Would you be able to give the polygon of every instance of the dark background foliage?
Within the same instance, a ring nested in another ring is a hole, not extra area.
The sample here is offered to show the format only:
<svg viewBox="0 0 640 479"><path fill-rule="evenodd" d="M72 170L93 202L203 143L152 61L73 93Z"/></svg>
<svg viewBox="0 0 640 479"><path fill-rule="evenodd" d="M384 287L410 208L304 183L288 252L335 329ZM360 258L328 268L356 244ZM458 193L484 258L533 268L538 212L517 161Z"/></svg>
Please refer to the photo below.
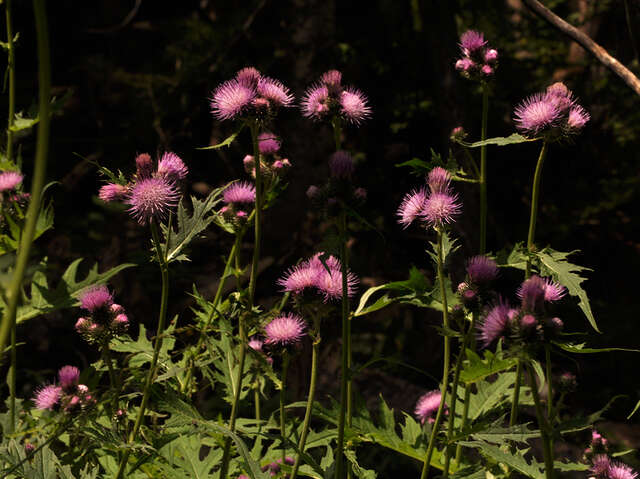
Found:
<svg viewBox="0 0 640 479"><path fill-rule="evenodd" d="M309 84L330 67L342 70L346 81L367 93L375 115L359 129L347 128L345 146L358 156L357 183L367 188L369 197L363 216L378 229L355 231L351 243L352 269L362 278L362 288L405 277L413 264L432 277L433 268L425 252L425 235L415 229L401 230L394 215L404 193L423 181L395 165L415 157L429 160L430 149L447 156L451 128L462 124L474 140L479 137L481 99L477 85L460 78L454 70L458 35L468 28L480 29L500 54L500 64L492 89L489 117L489 137L513 133L512 108L524 97L558 80L568 83L593 118L573 144L552 145L545 167L537 241L561 251L580 250L573 261L595 269L586 285L602 335L595 334L570 299L561 310L568 330L587 332L590 345L638 347L638 214L640 99L615 76L576 45L529 12L518 0L397 1L387 0L339 2L334 0L182 1L178 2L106 0L89 2L49 1L54 93L69 96L53 123L49 179L60 181L53 191L56 213L56 229L37 242L38 251L60 272L76 257L85 257L105 268L131 261L141 265L120 275L113 283L118 301L127 307L133 320L154 328L160 287L156 267L147 260L148 233L119 208L106 207L96 197L101 181L93 162L131 173L136 152L176 151L190 167L190 194L198 195L244 175L241 160L251 147L245 133L228 150L200 151L195 148L219 142L233 131L233 125L212 120L207 101L214 87L248 64L285 82L299 98ZM331 227L306 201L305 189L327 178L327 159L333 147L330 129L302 118L294 108L279 117L276 132L284 138L283 150L293 164L287 191L266 217L263 266L257 293L265 305L279 295L275 282L284 269L316 251ZM440 318L428 311L396 306L354 322L355 361L361 364L376 356L388 356L425 370L427 376L399 366L374 365L358 376L359 391L370 404L381 393L395 407L410 412L419 394L436 386L442 344L434 328ZM538 149L536 143L489 149L489 249L495 251L526 238L531 179ZM20 329L19 375L22 395L30 398L34 386L64 364L88 365L97 354L72 331L77 312L67 311L31 321ZM573 411L593 411L616 394L627 394L608 415L613 420L622 421L640 395L635 354L613 353L583 358L559 357L557 371L567 369L577 374L579 386L567 402ZM640 1L553 0L544 3L581 28L638 74ZM191 251L192 262L173 269L171 313L187 324L191 316L189 295L193 282L205 296L212 297L231 240L230 235L212 228ZM17 54L18 109L30 110L37 88L34 30L30 2L17 2L15 16L20 38ZM465 213L455 228L463 247L452 257L451 272L460 281L465 258L477 249L477 190L460 185ZM339 321L337 316L326 320L320 399L337 393ZM293 374L299 398L306 386L305 354ZM21 140L25 172L29 173L34 147L32 136ZM505 272L501 281L506 295L512 295L520 274ZM633 431L615 422L609 432L633 443ZM205 409L209 396L203 393L198 400ZM250 236L242 252L249 259Z"/></svg>

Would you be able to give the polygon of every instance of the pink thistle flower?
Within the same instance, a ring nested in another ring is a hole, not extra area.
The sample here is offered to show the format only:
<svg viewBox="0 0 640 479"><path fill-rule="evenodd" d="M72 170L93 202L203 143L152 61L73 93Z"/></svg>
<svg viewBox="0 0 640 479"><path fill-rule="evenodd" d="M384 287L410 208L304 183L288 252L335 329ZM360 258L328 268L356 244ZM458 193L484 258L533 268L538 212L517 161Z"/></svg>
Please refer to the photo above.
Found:
<svg viewBox="0 0 640 479"><path fill-rule="evenodd" d="M501 301L492 308L484 319L478 324L479 332L479 337L483 344L483 347L487 347L500 338L505 336L508 330L509 323L511 319L512 311L509 305Z"/></svg>
<svg viewBox="0 0 640 479"><path fill-rule="evenodd" d="M456 61L455 68L458 70L462 72L467 72L475 66L475 63L470 59L466 57Z"/></svg>
<svg viewBox="0 0 640 479"><path fill-rule="evenodd" d="M287 88L279 81L268 77L263 77L258 81L257 88L258 95L268 100L271 106L278 107L288 107L292 105L294 98Z"/></svg>
<svg viewBox="0 0 640 479"><path fill-rule="evenodd" d="M279 140L275 134L268 132L263 132L258 135L258 145L260 153L264 155L268 154L272 154L278 152L281 145Z"/></svg>
<svg viewBox="0 0 640 479"><path fill-rule="evenodd" d="M426 200L421 215L428 225L435 227L439 227L453 222L455 217L461 212L461 205L458 201L458 196L455 194L441 193L437 192L430 195Z"/></svg>
<svg viewBox="0 0 640 479"><path fill-rule="evenodd" d="M317 281L320 271L316 265L312 265L309 261L304 261L299 264L289 269L282 278L278 280L277 284L281 286L285 292L291 292L297 294L302 293L305 289L316 287Z"/></svg>
<svg viewBox="0 0 640 479"><path fill-rule="evenodd" d="M126 314L122 313L117 315L116 315L114 319L114 323L119 327L127 327L129 322L128 317Z"/></svg>
<svg viewBox="0 0 640 479"><path fill-rule="evenodd" d="M339 70L329 70L322 75L320 81L324 84L331 87L337 87L341 86L342 74Z"/></svg>
<svg viewBox="0 0 640 479"><path fill-rule="evenodd" d="M610 465L608 469L608 479L635 479L638 475L632 468L624 464L619 462L615 462Z"/></svg>
<svg viewBox="0 0 640 479"><path fill-rule="evenodd" d="M237 72L235 79L241 84L249 88L256 88L261 76L259 71L253 67L246 67Z"/></svg>
<svg viewBox="0 0 640 479"><path fill-rule="evenodd" d="M80 370L76 367L67 365L61 368L58 372L58 377L61 388L66 391L73 390L77 386L80 375Z"/></svg>
<svg viewBox="0 0 640 479"><path fill-rule="evenodd" d="M398 222L406 228L417 218L421 215L424 209L427 198L426 188L422 187L412 191L405 196L397 212L399 217Z"/></svg>
<svg viewBox="0 0 640 479"><path fill-rule="evenodd" d="M354 197L361 201L365 201L367 198L367 191L365 188L359 187L354 190Z"/></svg>
<svg viewBox="0 0 640 479"><path fill-rule="evenodd" d="M256 91L242 83L236 79L231 79L219 86L213 93L210 104L213 115L219 120L223 120L234 119L243 114L256 97Z"/></svg>
<svg viewBox="0 0 640 479"><path fill-rule="evenodd" d="M610 458L605 454L598 454L593 457L592 461L592 465L590 471L596 476L600 477L604 477L608 471L611 464Z"/></svg>
<svg viewBox="0 0 640 479"><path fill-rule="evenodd" d="M483 48L484 48L487 43L484 38L483 33L473 30L468 30L461 35L460 40L460 47L464 55L470 55Z"/></svg>
<svg viewBox="0 0 640 479"><path fill-rule="evenodd" d="M185 179L188 173L188 169L179 156L171 152L165 152L162 157L158 165L157 173L162 177L166 178L168 181L176 183Z"/></svg>
<svg viewBox="0 0 640 479"><path fill-rule="evenodd" d="M21 184L24 178L24 177L21 173L13 171L5 171L0 173L0 193L6 191L10 191L15 190L17 186Z"/></svg>
<svg viewBox="0 0 640 479"><path fill-rule="evenodd" d="M420 420L421 424L427 422L431 424L435 423L435 417L441 401L442 396L440 390L433 390L422 395L417 401L414 412L415 416Z"/></svg>
<svg viewBox="0 0 640 479"><path fill-rule="evenodd" d="M489 65L485 65L487 64L483 65L481 69L481 73L485 76L489 76L493 75L494 71L494 69Z"/></svg>
<svg viewBox="0 0 640 479"><path fill-rule="evenodd" d="M128 193L128 189L127 186L113 183L110 183L101 187L98 195L101 200L106 202L121 201L125 199Z"/></svg>
<svg viewBox="0 0 640 479"><path fill-rule="evenodd" d="M37 409L46 410L52 410L58 405L61 398L62 393L62 389L60 386L52 385L46 385L37 390L35 400L34 398L35 404Z"/></svg>
<svg viewBox="0 0 640 479"><path fill-rule="evenodd" d="M262 349L264 342L256 337L252 337L248 342L248 346L253 350L258 352L262 352Z"/></svg>
<svg viewBox="0 0 640 479"><path fill-rule="evenodd" d="M300 316L293 314L284 314L273 319L265 328L265 333L266 337L265 344L273 346L287 346L297 344L305 335L306 326L303 320Z"/></svg>
<svg viewBox="0 0 640 479"><path fill-rule="evenodd" d="M342 179L350 178L355 168L352 157L348 152L340 150L332 154L329 160L329 166L332 177Z"/></svg>
<svg viewBox="0 0 640 479"><path fill-rule="evenodd" d="M572 130L579 130L583 128L590 119L590 115L582 106L578 105L573 105L569 112L568 123L568 127Z"/></svg>
<svg viewBox="0 0 640 479"><path fill-rule="evenodd" d="M533 315L529 314L525 314L520 320L520 325L522 329L526 332L530 332L534 330L535 329L537 325L537 321L535 317Z"/></svg>
<svg viewBox="0 0 640 479"><path fill-rule="evenodd" d="M130 190L126 203L130 205L129 211L138 222L143 225L149 223L151 220L160 221L164 220L168 214L170 209L178 205L180 197L180 195L175 185L164 178L156 177L137 181Z"/></svg>
<svg viewBox="0 0 640 479"><path fill-rule="evenodd" d="M532 275L531 277L524 281L518 289L517 294L521 301L522 309L528 312L533 312L537 311L542 307L547 287L547 283L537 275Z"/></svg>
<svg viewBox="0 0 640 479"><path fill-rule="evenodd" d="M136 176L138 180L143 179L151 178L153 171L153 163L151 157L148 153L142 153L137 156L135 160L136 166Z"/></svg>
<svg viewBox="0 0 640 479"><path fill-rule="evenodd" d="M117 315L123 313L124 313L124 308L120 305L115 303L110 306L110 310L113 314Z"/></svg>
<svg viewBox="0 0 640 479"><path fill-rule="evenodd" d="M565 296L566 292L566 288L560 284L555 282L552 279L548 278L544 280L544 287L543 285L544 293L544 300L548 302L553 302L557 301L561 299Z"/></svg>
<svg viewBox="0 0 640 479"><path fill-rule="evenodd" d="M306 195L309 199L314 200L318 198L321 192L320 188L315 185L310 185L306 191Z"/></svg>
<svg viewBox="0 0 640 479"><path fill-rule="evenodd" d="M238 203L240 204L255 203L255 186L248 182L235 182L225 189L223 193L223 198L226 203Z"/></svg>
<svg viewBox="0 0 640 479"><path fill-rule="evenodd" d="M560 82L556 82L546 88L546 93L551 96L571 98L572 93L564 83Z"/></svg>
<svg viewBox="0 0 640 479"><path fill-rule="evenodd" d="M317 120L323 118L329 111L329 93L328 88L324 85L312 85L305 93L301 105L303 116Z"/></svg>
<svg viewBox="0 0 640 479"><path fill-rule="evenodd" d="M483 284L494 280L498 274L498 267L496 262L492 259L482 255L475 256L470 259L467 264L466 270L470 280L477 284Z"/></svg>
<svg viewBox="0 0 640 479"><path fill-rule="evenodd" d="M514 110L514 119L517 129L525 135L532 136L536 136L548 129L556 127L561 118L561 111L556 103L550 100L548 94L536 93L523 100Z"/></svg>
<svg viewBox="0 0 640 479"><path fill-rule="evenodd" d="M102 308L107 308L111 306L113 302L113 297L106 286L100 285L88 289L80 294L80 298L81 308L91 312L94 312Z"/></svg>
<svg viewBox="0 0 640 479"><path fill-rule="evenodd" d="M441 167L435 167L430 171L427 179L427 183L432 193L448 193L451 181L451 177L448 171Z"/></svg>
<svg viewBox="0 0 640 479"><path fill-rule="evenodd" d="M346 120L357 125L363 120L367 119L371 114L371 109L367 104L367 98L362 92L354 88L349 87L342 92L340 97L341 113Z"/></svg>
<svg viewBox="0 0 640 479"><path fill-rule="evenodd" d="M329 272L323 267L317 277L315 286L325 295L325 301L341 299L342 297L342 274L340 267L336 268L330 267ZM355 293L359 280L357 276L348 270L347 275L347 293L348 297L352 297Z"/></svg>
<svg viewBox="0 0 640 479"><path fill-rule="evenodd" d="M498 51L495 49L487 49L485 53L484 58L485 62L490 63L497 61L498 57Z"/></svg>

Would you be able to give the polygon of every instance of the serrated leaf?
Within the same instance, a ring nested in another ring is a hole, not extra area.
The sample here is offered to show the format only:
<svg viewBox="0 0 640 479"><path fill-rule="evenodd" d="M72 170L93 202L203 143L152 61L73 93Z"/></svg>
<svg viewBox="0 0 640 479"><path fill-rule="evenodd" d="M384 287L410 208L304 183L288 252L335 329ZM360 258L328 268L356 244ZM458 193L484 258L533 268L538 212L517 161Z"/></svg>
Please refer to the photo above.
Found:
<svg viewBox="0 0 640 479"><path fill-rule="evenodd" d="M497 350L495 354L489 350L485 350L482 359L474 350L466 349L466 358L463 369L460 374L460 380L468 384L476 382L485 378L490 375L509 369L516 365L517 360L514 358L504 358L501 349Z"/></svg>
<svg viewBox="0 0 640 479"><path fill-rule="evenodd" d="M480 450L481 453L500 463L506 464L508 466L533 479L543 479L545 477L542 466L533 457L529 463L524 456L528 449L524 449L520 450L516 449L514 453L504 450L498 446L481 441L462 441L458 444Z"/></svg>
<svg viewBox="0 0 640 479"><path fill-rule="evenodd" d="M162 225L162 230L164 238L162 245L163 251L167 251L167 262L178 261L184 261L188 259L182 252L192 240L202 233L207 228L209 224L213 222L217 215L214 209L221 201L221 194L225 187L213 190L204 201L191 196L192 208L191 213L186 209L183 202L180 203L176 214L177 220L177 231L169 231L167 225ZM168 236L169 245L165 244Z"/></svg>
<svg viewBox="0 0 640 479"><path fill-rule="evenodd" d="M600 420L606 411L610 408L614 401L625 396L622 395L618 395L610 399L604 407L597 411L585 417L575 417L559 424L556 428L556 430L563 434L573 433L588 429L594 425L596 421Z"/></svg>
<svg viewBox="0 0 640 479"><path fill-rule="evenodd" d="M496 261L500 267L511 267L516 269L525 270L528 257L525 245L521 241L515 245L511 251L503 250L496 255Z"/></svg>
<svg viewBox="0 0 640 479"><path fill-rule="evenodd" d="M138 339L134 342L130 337L126 336L118 337L113 339L110 344L111 349L118 352L129 353L133 353L132 357L128 360L130 368L141 368L145 363L150 363L153 357L154 345L147 337L146 329L143 324L140 324ZM172 321L170 325L162 332L163 336L162 345L159 352L159 364L169 357L169 353L173 348L175 344L175 339L172 335L175 328L175 321Z"/></svg>
<svg viewBox="0 0 640 479"><path fill-rule="evenodd" d="M527 138L517 133L513 133L512 135L505 137L496 137L487 139L482 141L472 142L470 143L460 139L454 140L458 143L468 148L475 148L490 145L503 146L522 143L529 142L538 141L540 138Z"/></svg>
<svg viewBox="0 0 640 479"><path fill-rule="evenodd" d="M640 352L640 350L627 348L619 348L615 347L607 348L589 348L585 347L585 343L581 343L577 344L573 343L567 343L552 341L554 345L557 346L565 351L578 354L592 354L597 353L617 351L632 352Z"/></svg>
<svg viewBox="0 0 640 479"><path fill-rule="evenodd" d="M567 261L567 257L576 251L566 253L557 251L550 248L546 248L534 254L541 260L541 274L544 276L551 275L554 279L567 288L569 294L579 299L579 306L585 315L591 325L597 332L601 332L598 328L586 293L580 285L587 279L577 274L584 271L591 271L591 269L573 264Z"/></svg>
<svg viewBox="0 0 640 479"><path fill-rule="evenodd" d="M245 126L244 122L239 129L228 137L222 142L215 145L204 147L196 148L199 150L206 150L219 149L226 146L230 146L240 133Z"/></svg>
<svg viewBox="0 0 640 479"><path fill-rule="evenodd" d="M360 479L377 479L377 473L372 470L368 470L363 468L358 464L356 456L355 451L348 449L344 451L344 455L351 464L353 473Z"/></svg>

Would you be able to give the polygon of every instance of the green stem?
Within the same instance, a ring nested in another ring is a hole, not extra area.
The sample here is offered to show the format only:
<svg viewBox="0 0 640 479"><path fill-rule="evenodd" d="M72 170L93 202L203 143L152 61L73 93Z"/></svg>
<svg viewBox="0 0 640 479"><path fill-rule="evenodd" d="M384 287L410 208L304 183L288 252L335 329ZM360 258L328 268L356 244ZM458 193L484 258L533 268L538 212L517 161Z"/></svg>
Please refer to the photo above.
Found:
<svg viewBox="0 0 640 479"><path fill-rule="evenodd" d="M282 386L280 392L279 410L280 428L282 443L282 458L283 464L285 463L286 453L286 421L285 410L286 388L286 381L289 363L289 356L285 349L283 353L282 362Z"/></svg>
<svg viewBox="0 0 640 479"><path fill-rule="evenodd" d="M11 14L11 6L12 0L6 0L6 18L7 40L6 49L7 47L8 61L7 69L8 71L9 95L8 100L8 116L7 135L6 158L9 162L12 162L13 156L13 133L12 128L14 124L15 112L15 61L14 38Z"/></svg>
<svg viewBox="0 0 640 479"><path fill-rule="evenodd" d="M534 369L529 365L528 370L530 380L530 384L534 400L537 418L541 434L543 445L543 454L545 466L545 475L546 479L553 479L554 466L553 451L551 444L551 439L549 427L549 423L545 419L542 405L539 396L537 384L533 370Z"/></svg>
<svg viewBox="0 0 640 479"><path fill-rule="evenodd" d="M441 424L446 397L450 365L450 336L444 335L444 358L443 375L441 389L441 399L433 426L420 478L427 479L438 430ZM448 317L448 310L445 281L443 259L443 249L442 230L437 230L438 237L437 242L438 252L437 259L437 272L442 296L443 316L443 324L446 331L449 328Z"/></svg>
<svg viewBox="0 0 640 479"><path fill-rule="evenodd" d="M9 334L16 321L16 313L20 294L20 290L26 269L33 240L41 203L42 192L45 179L49 143L50 123L50 88L51 84L49 39L46 13L45 0L33 0L37 36L39 91L39 118L34 170L30 201L26 216L25 227L21 239L16 264L7 293L8 304L5 310L0 329L0 355L4 352Z"/></svg>
<svg viewBox="0 0 640 479"><path fill-rule="evenodd" d="M158 259L161 272L162 281L161 300L157 332L154 341L154 348L151 362L145 382L141 404L132 430L128 438L128 445L131 446L135 441L143 421L151 391L151 387L153 383L157 370L157 366L159 355L162 345L166 319L169 290L169 280L168 265L166 261L166 257L163 253L157 224L153 219L150 224L153 241ZM131 449L129 447L122 457L116 477L116 479L120 479L124 475Z"/></svg>
<svg viewBox="0 0 640 479"><path fill-rule="evenodd" d="M486 171L487 167L486 162L486 145L482 145L481 150L480 181L480 242L479 253L484 255L486 251L487 221L487 194ZM482 87L483 94L482 97L482 113L481 136L481 141L485 141L487 134L488 112L488 86L486 82L483 82Z"/></svg>
<svg viewBox="0 0 640 479"><path fill-rule="evenodd" d="M454 375L452 385L451 405L449 409L449 414L447 430L447 445L445 451L445 459L443 479L447 479L451 457L451 440L453 436L455 414L456 410L456 405L458 401L458 389L459 379L462 367L462 361L466 355L466 351L475 327L475 323L476 313L473 313L471 322L469 328L465 334L456 361L454 368ZM456 455L455 460L458 465L459 457L456 449ZM467 400L464 404L465 408L468 402ZM465 387L465 395L467 390ZM462 426L460 430L464 430ZM467 412L468 415L468 407Z"/></svg>
<svg viewBox="0 0 640 479"><path fill-rule="evenodd" d="M118 407L118 402L119 390L118 385L112 363L112 360L109 348L108 347L108 343L104 343L102 347L102 352L103 360L107 365L110 383L110 390L113 395L112 404L112 416L117 411Z"/></svg>
<svg viewBox="0 0 640 479"><path fill-rule="evenodd" d="M182 385L181 390L183 393L190 390L190 384L193 376L195 365L195 357L201 349L205 340L207 331L211 322L216 314L218 305L221 299L222 293L226 282L226 278L229 272L243 235L242 232L237 232L234 243L226 261L222 276L219 281L218 287L211 307L211 311L203 327L200 332L199 338L195 348L194 357L190 362L189 368L183 384Z"/></svg>
<svg viewBox="0 0 640 479"><path fill-rule="evenodd" d="M254 232L254 245L249 285L249 301L247 314L252 314L253 309L255 302L255 293L259 259L260 255L262 211L262 183L260 154L258 144L258 123L254 121L250 126L252 141L256 173L255 177L256 192L254 213L255 211ZM230 419L229 422L229 429L234 432L244 373L245 355L246 357L245 319L244 315L240 315L239 322L239 337L240 343L239 362L239 366ZM219 479L227 479L231 450L231 439L227 436L225 439L223 456Z"/></svg>
<svg viewBox="0 0 640 479"><path fill-rule="evenodd" d="M468 420L469 409L471 389L471 384L466 384L463 403L463 411L461 421L461 431L465 431L467 426ZM472 312L472 319L470 327L467 333L469 336L469 345L473 351L475 348L475 325L477 321L478 312ZM461 444L457 444L456 448L455 459L456 464L460 464L462 448Z"/></svg>
<svg viewBox="0 0 640 479"><path fill-rule="evenodd" d="M552 399L553 399L551 368L551 351L548 342L545 346L546 375L547 387L547 416L550 423L552 420L553 414Z"/></svg>
<svg viewBox="0 0 640 479"><path fill-rule="evenodd" d="M259 386L257 383L256 386L254 390L254 400L255 416L257 422L261 421L260 399L260 393Z"/></svg>
<svg viewBox="0 0 640 479"><path fill-rule="evenodd" d="M340 406L338 422L338 432L336 456L336 479L341 479L344 475L345 462L344 461L344 439L345 417L350 410L349 404L350 374L349 368L350 360L349 356L350 334L349 305L347 275L347 256L346 233L346 212L344 207L339 218L341 267L342 283L342 350L341 387ZM349 417L348 421L350 424L351 420Z"/></svg>
<svg viewBox="0 0 640 479"><path fill-rule="evenodd" d="M526 265L526 271L525 269L526 278L529 278L531 274L531 254L535 248L534 243L536 223L540 190L540 185L542 174L542 169L548 148L548 144L546 140L544 140L538 159L535 170L532 191L531 206L529 228L527 242L527 247L529 254Z"/></svg>
<svg viewBox="0 0 640 479"><path fill-rule="evenodd" d="M291 479L295 479L296 478L301 461L301 457L304 452L304 450L309 429L316 386L317 372L317 367L319 348L321 342L320 327L319 320L316 319L314 328L315 330L315 337L312 346L312 352L309 390L302 430L298 446L299 451L296 457L291 475Z"/></svg>
<svg viewBox="0 0 640 479"><path fill-rule="evenodd" d="M517 418L519 398L520 389L523 369L522 360L518 357L516 367L516 375L514 388L513 392L509 424L512 428L516 424Z"/></svg>

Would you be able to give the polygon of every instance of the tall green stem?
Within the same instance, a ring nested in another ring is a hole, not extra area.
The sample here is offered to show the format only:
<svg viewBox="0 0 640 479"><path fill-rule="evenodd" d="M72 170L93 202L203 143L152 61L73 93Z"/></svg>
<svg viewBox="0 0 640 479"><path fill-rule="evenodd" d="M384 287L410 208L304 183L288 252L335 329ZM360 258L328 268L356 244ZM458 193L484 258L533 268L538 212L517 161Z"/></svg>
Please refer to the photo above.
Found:
<svg viewBox="0 0 640 479"><path fill-rule="evenodd" d="M254 390L254 406L256 422L261 420L260 395L259 385L256 385L256 387Z"/></svg>
<svg viewBox="0 0 640 479"><path fill-rule="evenodd" d="M198 354L203 344L206 337L206 332L210 324L217 312L217 308L220 301L226 280L226 278L230 270L244 232L237 232L234 243L226 261L224 270L219 282L213 302L212 301L211 311L207 319L203 328L201 329L199 338L195 348L195 354ZM190 383L193 376L195 365L195 361L193 358L189 366L185 380L181 388L182 392L189 391Z"/></svg>
<svg viewBox="0 0 640 479"><path fill-rule="evenodd" d="M10 163L13 159L13 133L12 128L14 123L15 113L15 60L14 37L11 13L11 8L12 0L6 0L6 17L7 41L6 45L8 57L8 63L7 67L8 71L9 95L8 100L8 114L7 135L6 158Z"/></svg>
<svg viewBox="0 0 640 479"><path fill-rule="evenodd" d="M350 362L349 354L350 336L349 305L347 275L347 257L346 234L346 212L343 207L339 220L342 287L342 355L340 408L338 422L338 432L336 456L336 479L341 479L344 475L344 438L345 418L347 411L351 411L349 405L350 376L349 366Z"/></svg>
<svg viewBox="0 0 640 479"><path fill-rule="evenodd" d="M553 398L551 368L551 349L548 343L545 346L546 375L547 389L547 416L550 423L552 421L553 405L552 400Z"/></svg>
<svg viewBox="0 0 640 479"><path fill-rule="evenodd" d="M526 278L529 278L531 274L531 255L535 248L534 243L538 206L540 191L540 184L542 176L542 170L548 147L548 142L544 140L538 159L534 175L532 190L531 204L529 228L527 242L527 247L529 254L526 265Z"/></svg>
<svg viewBox="0 0 640 479"><path fill-rule="evenodd" d="M259 126L257 122L253 121L250 125L255 165L255 182L256 186L254 232L254 245L249 285L249 297L247 314L252 314L253 309L255 302L255 293L259 259L260 255L262 213L263 195L260 154L258 144L258 130ZM239 320L239 340L240 344L239 359L239 366L230 419L229 422L229 428L233 433L235 430L235 425L244 375L244 368L247 345L245 327L245 315L240 315ZM230 437L225 438L222 462L219 479L227 479L231 450L231 441Z"/></svg>
<svg viewBox="0 0 640 479"><path fill-rule="evenodd" d="M486 176L487 170L486 149L486 145L482 145L481 150L480 181L480 239L479 254L485 254L486 250L487 222L487 189ZM481 136L481 141L485 141L487 134L488 112L488 86L486 82L482 83L482 113Z"/></svg>
<svg viewBox="0 0 640 479"><path fill-rule="evenodd" d="M304 450L309 429L316 386L319 346L321 342L320 327L320 321L314 318L315 337L313 339L309 390L302 430L298 445L298 451L291 475L291 479L295 479L296 478L301 461L301 457L304 452Z"/></svg>
<svg viewBox="0 0 640 479"><path fill-rule="evenodd" d="M11 330L15 328L17 307L20 296L20 290L28 262L31 247L34 237L36 224L41 204L42 191L46 174L46 167L49 144L50 122L50 59L49 38L45 4L44 0L33 0L37 39L39 87L39 118L36 151L30 202L27 211L25 225L20 241L16 264L6 296L8 304L5 310L0 329L0 354L3 354ZM15 395L15 386L12 389Z"/></svg>
<svg viewBox="0 0 640 479"><path fill-rule="evenodd" d="M522 372L522 360L518 357L516 367L516 376L512 399L511 409L510 416L510 426L515 426L517 419L518 406Z"/></svg>
<svg viewBox="0 0 640 479"><path fill-rule="evenodd" d="M288 352L284 351L282 359L282 386L280 392L279 410L280 428L282 443L282 462L285 463L286 453L286 418L285 411L286 389L286 381L289 363L289 357Z"/></svg>
<svg viewBox="0 0 640 479"><path fill-rule="evenodd" d="M444 339L444 358L443 375L441 387L441 398L429 441L420 479L426 479L428 474L438 431L441 424L446 398L450 365L450 337L445 334ZM447 296L444 272L443 244L442 231L438 229L437 246L437 274L442 295L443 317L443 325L445 330L449 329Z"/></svg>
<svg viewBox="0 0 640 479"><path fill-rule="evenodd" d="M551 439L549 423L545 420L543 408L539 396L537 384L533 370L533 368L529 365L528 370L530 380L530 384L534 400L537 418L541 434L543 445L543 454L545 465L545 473L546 479L553 479L554 467L553 450L551 444Z"/></svg>
<svg viewBox="0 0 640 479"><path fill-rule="evenodd" d="M466 384L463 403L463 410L460 429L464 432L467 427L471 392L471 384ZM472 312L472 319L470 327L467 333L468 334L470 346L472 350L475 350L475 339L474 332L478 314L477 312ZM456 447L456 451L455 458L456 464L460 464L460 462L462 451L462 445L458 443Z"/></svg>
<svg viewBox="0 0 640 479"><path fill-rule="evenodd" d="M151 391L151 387L157 372L157 366L159 355L162 345L166 319L169 290L169 277L168 266L164 252L162 251L159 232L155 220L151 220L150 227L154 244L161 272L162 284L160 309L156 336L154 340L154 348L151 363L146 377L141 404L132 430L128 438L128 445L132 445L135 442L143 421ZM124 454L121 460L117 474L116 479L122 478L125 472L131 450L129 447Z"/></svg>

